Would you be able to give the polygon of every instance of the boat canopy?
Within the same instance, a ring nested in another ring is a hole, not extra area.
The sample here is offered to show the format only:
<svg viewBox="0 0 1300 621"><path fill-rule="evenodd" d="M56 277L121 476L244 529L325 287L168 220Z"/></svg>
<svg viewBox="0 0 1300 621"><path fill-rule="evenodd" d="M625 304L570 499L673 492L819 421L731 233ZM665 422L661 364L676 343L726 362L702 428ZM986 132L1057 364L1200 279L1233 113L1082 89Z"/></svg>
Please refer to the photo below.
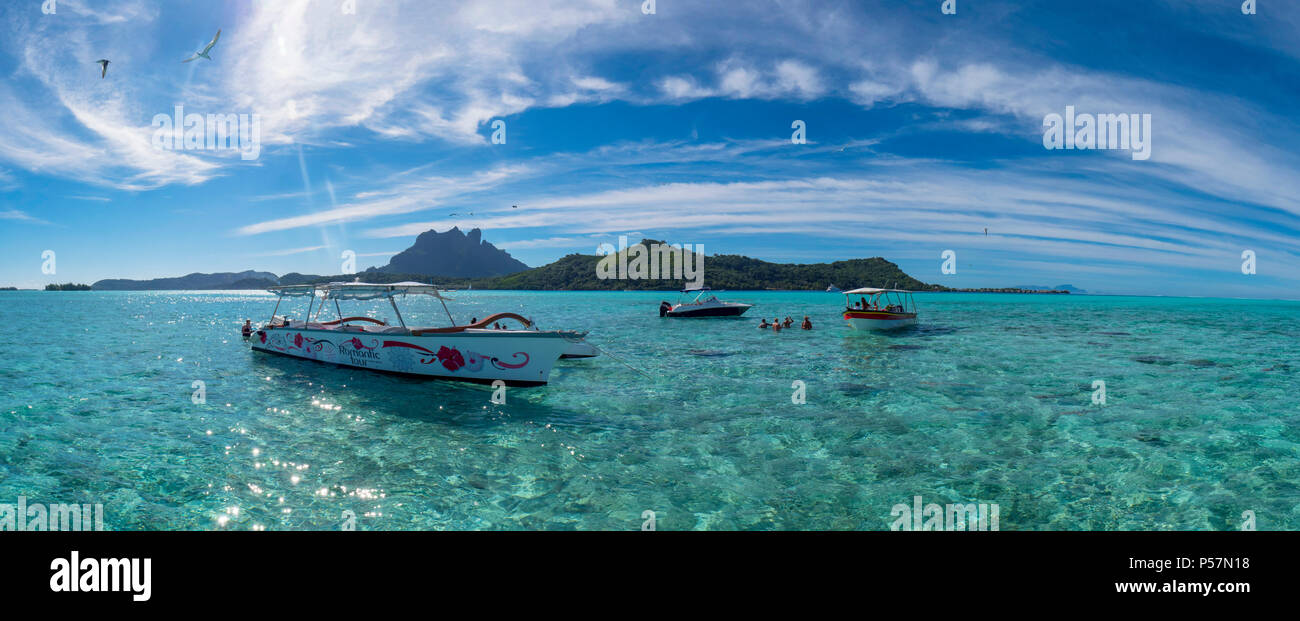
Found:
<svg viewBox="0 0 1300 621"><path fill-rule="evenodd" d="M866 287L868 288L860 288L848 291L843 291L843 295L877 295L883 293L912 293L912 291L906 290L875 288Z"/></svg>
<svg viewBox="0 0 1300 621"><path fill-rule="evenodd" d="M367 300L383 298L391 298L398 295L429 295L436 298L447 299L440 295L439 286L413 282L400 282L389 284L352 283L331 283L320 286L327 299L346 300Z"/></svg>
<svg viewBox="0 0 1300 621"><path fill-rule="evenodd" d="M387 284L362 283L357 282L337 282L328 284L279 286L267 288L270 292L285 296L295 297L312 295L318 290L323 292L326 299L343 300L368 300L393 297L399 295L428 295L441 299L449 299L441 295L439 286L415 282L403 282Z"/></svg>
<svg viewBox="0 0 1300 621"><path fill-rule="evenodd" d="M313 295L317 285L307 284L293 285L276 286L268 288L269 292L282 296L289 297L304 297Z"/></svg>

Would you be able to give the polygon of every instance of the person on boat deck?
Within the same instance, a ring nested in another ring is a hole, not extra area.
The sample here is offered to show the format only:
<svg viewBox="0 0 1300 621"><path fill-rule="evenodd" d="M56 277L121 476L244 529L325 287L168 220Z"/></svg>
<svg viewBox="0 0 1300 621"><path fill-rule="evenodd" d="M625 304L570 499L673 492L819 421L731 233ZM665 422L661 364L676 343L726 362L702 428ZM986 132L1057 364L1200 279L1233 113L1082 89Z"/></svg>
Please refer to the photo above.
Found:
<svg viewBox="0 0 1300 621"><path fill-rule="evenodd" d="M243 337L246 338L250 337L252 332L251 319L246 319L245 323L242 327L241 332Z"/></svg>
<svg viewBox="0 0 1300 621"><path fill-rule="evenodd" d="M861 308L864 310L868 310L869 308L867 301L864 296L861 299Z"/></svg>
<svg viewBox="0 0 1300 621"><path fill-rule="evenodd" d="M812 330L812 324L808 316L804 316L801 326L801 329L806 330Z"/></svg>
<svg viewBox="0 0 1300 621"><path fill-rule="evenodd" d="M766 319L767 318L762 318L761 323L759 327L761 329L766 329L770 327L770 325Z"/></svg>
<svg viewBox="0 0 1300 621"><path fill-rule="evenodd" d="M497 330L501 330L502 328L498 321L495 323L494 324L494 329Z"/></svg>
<svg viewBox="0 0 1300 621"><path fill-rule="evenodd" d="M472 318L470 323L471 325L477 323L477 318L475 317L473 318Z"/></svg>

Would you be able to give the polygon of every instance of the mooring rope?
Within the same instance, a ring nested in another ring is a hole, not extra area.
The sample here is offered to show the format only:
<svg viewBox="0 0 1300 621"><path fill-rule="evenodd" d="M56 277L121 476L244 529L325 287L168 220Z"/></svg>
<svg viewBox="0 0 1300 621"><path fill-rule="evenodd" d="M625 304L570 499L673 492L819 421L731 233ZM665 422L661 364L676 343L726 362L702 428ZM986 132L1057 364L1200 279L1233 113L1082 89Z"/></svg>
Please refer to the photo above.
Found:
<svg viewBox="0 0 1300 621"><path fill-rule="evenodd" d="M563 335L564 339L569 342L574 343L582 342L588 344L601 353L613 359L634 371L643 375L649 379L654 380L654 377L642 370L613 355L594 344L585 341L585 338L570 337L569 335Z"/></svg>

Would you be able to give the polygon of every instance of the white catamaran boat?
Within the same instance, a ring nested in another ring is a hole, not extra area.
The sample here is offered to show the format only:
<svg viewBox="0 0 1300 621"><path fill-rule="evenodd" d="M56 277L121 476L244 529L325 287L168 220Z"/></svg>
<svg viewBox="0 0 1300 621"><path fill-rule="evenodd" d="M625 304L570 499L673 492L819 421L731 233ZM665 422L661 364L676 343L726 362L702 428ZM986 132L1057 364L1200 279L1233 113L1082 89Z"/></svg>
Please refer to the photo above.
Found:
<svg viewBox="0 0 1300 621"><path fill-rule="evenodd" d="M846 308L843 312L843 317L851 328L857 330L886 330L915 325L917 316L915 305L911 291L892 289L860 288L842 292L846 297ZM860 296L860 300L856 302L852 301L853 296Z"/></svg>
<svg viewBox="0 0 1300 621"><path fill-rule="evenodd" d="M338 283L271 287L267 290L280 296L270 322L255 331L251 338L253 350L384 372L488 384L501 379L507 386L534 386L546 384L553 365L582 335L573 331L532 331L530 321L514 313L495 313L471 325L457 325L446 306L445 299L436 286L410 282L390 284ZM428 295L440 301L451 323L449 327L407 327L397 307L395 296ZM366 316L343 316L338 301L388 299L400 325L395 326ZM310 297L305 321L290 320L275 314L285 297ZM326 301L333 300L338 319L322 322L311 317L319 292L324 296L316 310L317 318ZM491 329L494 324L507 320L518 321L525 329Z"/></svg>
<svg viewBox="0 0 1300 621"><path fill-rule="evenodd" d="M698 293L692 302L685 303L671 304L667 301L661 302L659 311L661 317L737 317L742 315L754 305L750 304L720 301L715 295L709 295L707 299L701 299L712 290L706 287L698 289L682 289L681 294Z"/></svg>

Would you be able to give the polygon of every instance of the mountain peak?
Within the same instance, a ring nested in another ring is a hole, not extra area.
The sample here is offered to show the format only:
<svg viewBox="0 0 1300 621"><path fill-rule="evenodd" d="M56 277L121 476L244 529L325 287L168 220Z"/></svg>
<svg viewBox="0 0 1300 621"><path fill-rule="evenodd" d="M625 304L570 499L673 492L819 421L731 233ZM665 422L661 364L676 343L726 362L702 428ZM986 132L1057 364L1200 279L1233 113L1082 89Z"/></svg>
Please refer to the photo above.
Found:
<svg viewBox="0 0 1300 621"><path fill-rule="evenodd" d="M431 276L475 278L506 275L529 269L526 265L482 239L482 231L475 227L466 234L457 225L443 232L431 229L420 234L412 246L392 257L387 266L372 269L383 272L419 274Z"/></svg>

